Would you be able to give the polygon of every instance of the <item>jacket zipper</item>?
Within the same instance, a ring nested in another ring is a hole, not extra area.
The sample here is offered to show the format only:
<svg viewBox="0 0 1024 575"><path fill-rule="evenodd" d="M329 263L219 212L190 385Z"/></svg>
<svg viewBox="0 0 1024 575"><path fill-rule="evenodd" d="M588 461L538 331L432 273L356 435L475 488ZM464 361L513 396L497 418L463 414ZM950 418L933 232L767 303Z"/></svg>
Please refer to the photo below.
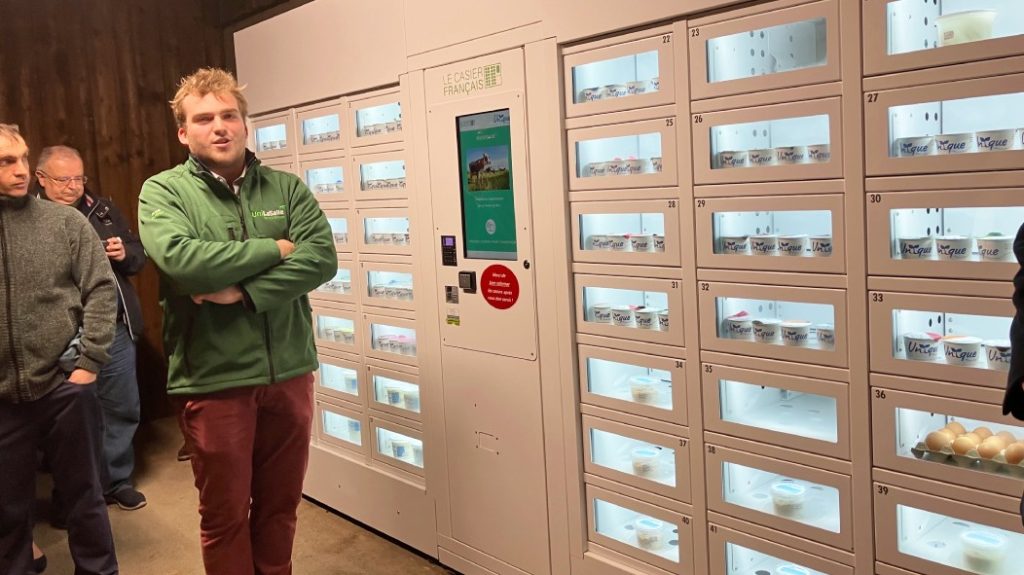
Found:
<svg viewBox="0 0 1024 575"><path fill-rule="evenodd" d="M10 270L6 236L6 225L3 212L0 210L0 255L3 261L6 297L6 311L8 322L8 333L11 357L15 367L15 389L19 400L27 401L31 400L30 394L22 388L22 365L15 345L14 320L12 302L12 292Z"/></svg>

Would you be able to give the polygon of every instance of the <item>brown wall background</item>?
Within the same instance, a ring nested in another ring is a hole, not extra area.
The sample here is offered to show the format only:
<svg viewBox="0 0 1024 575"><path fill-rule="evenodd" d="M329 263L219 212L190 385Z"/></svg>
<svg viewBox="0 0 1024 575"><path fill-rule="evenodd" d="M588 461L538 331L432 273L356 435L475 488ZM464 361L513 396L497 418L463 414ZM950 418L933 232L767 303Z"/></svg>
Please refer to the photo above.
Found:
<svg viewBox="0 0 1024 575"><path fill-rule="evenodd" d="M91 190L111 198L131 221L136 221L138 192L145 178L181 162L186 157L167 104L180 78L202 66L229 66L234 57L225 30L244 19L283 2L278 0L37 0L0 0L4 23L0 38L0 122L18 124L32 151L33 165L42 147L64 143L81 151ZM147 326L138 346L138 369L145 419L169 413L164 390L166 368L160 344L161 327L157 275L151 263L134 281L141 297Z"/></svg>

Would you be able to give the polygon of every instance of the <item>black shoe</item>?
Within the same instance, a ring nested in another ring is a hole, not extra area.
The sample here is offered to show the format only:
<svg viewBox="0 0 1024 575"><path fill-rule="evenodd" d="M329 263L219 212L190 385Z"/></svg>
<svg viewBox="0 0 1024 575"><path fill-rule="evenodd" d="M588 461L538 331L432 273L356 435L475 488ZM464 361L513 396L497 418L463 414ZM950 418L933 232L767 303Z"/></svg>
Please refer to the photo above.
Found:
<svg viewBox="0 0 1024 575"><path fill-rule="evenodd" d="M38 575L42 573L46 570L47 566L47 558L45 554L44 554L38 558L33 559L32 567L34 574Z"/></svg>
<svg viewBox="0 0 1024 575"><path fill-rule="evenodd" d="M136 510L142 508L147 504L147 500L143 494L131 487L125 487L105 496L105 500L108 505L116 504L120 508L124 510Z"/></svg>
<svg viewBox="0 0 1024 575"><path fill-rule="evenodd" d="M183 443L181 447L177 453L177 461L187 461L191 459L192 455L188 448L187 444Z"/></svg>

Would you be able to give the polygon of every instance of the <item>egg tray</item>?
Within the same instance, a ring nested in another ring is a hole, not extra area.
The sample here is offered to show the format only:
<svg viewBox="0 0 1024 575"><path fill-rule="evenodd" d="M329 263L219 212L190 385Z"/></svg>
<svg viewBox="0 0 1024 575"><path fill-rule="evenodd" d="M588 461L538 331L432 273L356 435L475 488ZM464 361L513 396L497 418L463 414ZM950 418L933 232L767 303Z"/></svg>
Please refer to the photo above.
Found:
<svg viewBox="0 0 1024 575"><path fill-rule="evenodd" d="M911 449L912 454L917 458L926 461L951 465L964 468L993 473L1010 475L1024 480L1024 463L1013 465L1002 460L1002 453L998 454L995 459L985 459L975 455L960 455L950 452L928 450L925 444L921 443Z"/></svg>

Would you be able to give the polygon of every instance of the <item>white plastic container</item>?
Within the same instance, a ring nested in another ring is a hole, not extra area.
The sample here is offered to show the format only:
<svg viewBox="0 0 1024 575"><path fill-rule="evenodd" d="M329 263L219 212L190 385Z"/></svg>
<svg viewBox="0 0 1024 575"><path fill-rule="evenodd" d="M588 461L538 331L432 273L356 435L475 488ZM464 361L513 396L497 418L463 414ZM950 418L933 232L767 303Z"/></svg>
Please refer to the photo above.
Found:
<svg viewBox="0 0 1024 575"><path fill-rule="evenodd" d="M608 236L610 239L610 250L619 252L630 251L631 247L630 239L628 234L613 234Z"/></svg>
<svg viewBox="0 0 1024 575"><path fill-rule="evenodd" d="M809 237L810 247L810 255L813 257L831 257L833 250L833 241L831 235L815 235Z"/></svg>
<svg viewBox="0 0 1024 575"><path fill-rule="evenodd" d="M898 241L902 259L930 259L934 248L934 238L927 236L922 237L917 237L899 238Z"/></svg>
<svg viewBox="0 0 1024 575"><path fill-rule="evenodd" d="M748 154L746 151L723 151L718 153L718 168L738 168L747 166Z"/></svg>
<svg viewBox="0 0 1024 575"><path fill-rule="evenodd" d="M1016 146L1016 140L1015 136L1016 130L1009 129L1003 130L996 130L976 132L976 148L978 152L992 152L1013 150Z"/></svg>
<svg viewBox="0 0 1024 575"><path fill-rule="evenodd" d="M767 234L765 235L754 235L750 236L750 250L753 255L768 256L773 256L778 254L778 236L773 234Z"/></svg>
<svg viewBox="0 0 1024 575"><path fill-rule="evenodd" d="M415 412L419 412L420 408L420 399L419 392L414 390L403 391L404 409Z"/></svg>
<svg viewBox="0 0 1024 575"><path fill-rule="evenodd" d="M819 144L815 145L807 146L807 163L825 163L831 161L831 153L829 144Z"/></svg>
<svg viewBox="0 0 1024 575"><path fill-rule="evenodd" d="M419 467L423 467L423 446L421 442L416 442L411 445L412 457L412 462L415 466Z"/></svg>
<svg viewBox="0 0 1024 575"><path fill-rule="evenodd" d="M749 316L742 316L740 317L730 317L725 320L726 329L729 339L752 341L754 338L752 320Z"/></svg>
<svg viewBox="0 0 1024 575"><path fill-rule="evenodd" d="M775 568L775 575L811 575L811 571L804 567L793 564L785 564Z"/></svg>
<svg viewBox="0 0 1024 575"><path fill-rule="evenodd" d="M590 308L590 321L597 323L601 323L606 324L611 323L611 305L606 303L595 303Z"/></svg>
<svg viewBox="0 0 1024 575"><path fill-rule="evenodd" d="M799 320L789 320L781 322L781 334L784 345L799 347L805 347L808 345L811 322Z"/></svg>
<svg viewBox="0 0 1024 575"><path fill-rule="evenodd" d="M653 404L657 402L662 381L658 378L647 376L630 376L628 382L631 397L634 402L642 404Z"/></svg>
<svg viewBox="0 0 1024 575"><path fill-rule="evenodd" d="M661 253L661 252L665 252L665 236L658 234L652 234L653 247L653 251Z"/></svg>
<svg viewBox="0 0 1024 575"><path fill-rule="evenodd" d="M783 256L801 257L806 253L809 237L805 234L799 235L783 235L778 237L778 253Z"/></svg>
<svg viewBox="0 0 1024 575"><path fill-rule="evenodd" d="M661 310L657 308L650 308L646 307L635 310L635 317L636 327L640 329L658 330L658 315Z"/></svg>
<svg viewBox="0 0 1024 575"><path fill-rule="evenodd" d="M920 137L907 137L896 139L896 148L898 157L915 157L926 156L935 154L935 140L933 136L924 136Z"/></svg>
<svg viewBox="0 0 1024 575"><path fill-rule="evenodd" d="M780 328L783 321L773 318L764 318L752 320L752 324L754 336L754 340L760 343L774 343L778 341L780 334Z"/></svg>
<svg viewBox="0 0 1024 575"><path fill-rule="evenodd" d="M721 236L719 240L721 248L721 253L725 254L738 255L746 254L749 248L749 240L747 236Z"/></svg>
<svg viewBox="0 0 1024 575"><path fill-rule="evenodd" d="M935 361L939 356L939 342L932 336L924 332L908 332L903 335L907 360L924 361Z"/></svg>
<svg viewBox="0 0 1024 575"><path fill-rule="evenodd" d="M412 458L411 447L411 442L406 439L397 437L390 440L390 444L391 454L394 458L402 460L410 459Z"/></svg>
<svg viewBox="0 0 1024 575"><path fill-rule="evenodd" d="M803 509L806 497L807 488L792 481L777 481L771 485L771 495L775 514L782 517L790 518L799 515Z"/></svg>
<svg viewBox="0 0 1024 575"><path fill-rule="evenodd" d="M1012 260L1014 256L1013 251L1013 237L1009 236L995 235L989 235L976 238L978 245L980 258L985 261L1005 261Z"/></svg>
<svg viewBox="0 0 1024 575"><path fill-rule="evenodd" d="M397 387L389 386L384 388L386 401L389 405L398 406L402 406L404 402L404 398L403 391Z"/></svg>
<svg viewBox="0 0 1024 575"><path fill-rule="evenodd" d="M588 237L586 243L586 249L597 251L606 251L611 249L611 239L606 234L594 234L589 236Z"/></svg>
<svg viewBox="0 0 1024 575"><path fill-rule="evenodd" d="M992 36L993 24L998 13L994 10L972 10L968 11L957 12L940 16L936 19L938 31L938 45L942 47L990 39Z"/></svg>
<svg viewBox="0 0 1024 575"><path fill-rule="evenodd" d="M968 259L971 255L972 239L964 236L953 235L955 236L940 236L935 239L935 249L938 259L943 260L961 260Z"/></svg>
<svg viewBox="0 0 1024 575"><path fill-rule="evenodd" d="M793 165L803 163L807 154L807 148L804 146L791 146L787 147L778 147L774 148L775 160L776 165Z"/></svg>
<svg viewBox="0 0 1024 575"><path fill-rule="evenodd" d="M629 237L630 245L633 252L650 252L653 248L653 236L650 234L631 234Z"/></svg>
<svg viewBox="0 0 1024 575"><path fill-rule="evenodd" d="M635 447L631 450L630 454L633 473L639 477L648 478L658 476L661 450L650 446Z"/></svg>
<svg viewBox="0 0 1024 575"><path fill-rule="evenodd" d="M1011 342L1005 338L1000 340L988 340L983 343L985 349L988 368L1001 371L1009 371L1011 358Z"/></svg>
<svg viewBox="0 0 1024 575"><path fill-rule="evenodd" d="M835 347L835 332L833 324L824 323L814 325L818 342L821 347L831 349Z"/></svg>
<svg viewBox="0 0 1024 575"><path fill-rule="evenodd" d="M661 331L669 331L669 310L663 309L658 311L658 329Z"/></svg>
<svg viewBox="0 0 1024 575"><path fill-rule="evenodd" d="M639 548L650 551L658 551L666 545L664 529L664 524L660 521L647 517L641 517L634 522L634 528Z"/></svg>
<svg viewBox="0 0 1024 575"><path fill-rule="evenodd" d="M657 173L661 173L663 165L663 158L659 156L657 157L651 157L650 160L653 170Z"/></svg>
<svg viewBox="0 0 1024 575"><path fill-rule="evenodd" d="M615 306L611 308L611 316L612 324L619 327L635 327L635 311L633 307L626 305L622 306Z"/></svg>
<svg viewBox="0 0 1024 575"><path fill-rule="evenodd" d="M750 167L763 167L775 165L775 154L773 149L755 149L748 151L748 163Z"/></svg>
<svg viewBox="0 0 1024 575"><path fill-rule="evenodd" d="M971 336L949 336L942 339L944 349L944 353L947 363L958 365L969 365L977 363L981 359L982 353L981 349L982 341L980 338Z"/></svg>
<svg viewBox="0 0 1024 575"><path fill-rule="evenodd" d="M975 152L975 134L972 132L965 133L949 134L942 134L935 136L935 153L938 155L951 155Z"/></svg>
<svg viewBox="0 0 1024 575"><path fill-rule="evenodd" d="M1002 565L1007 553L1007 541L1005 537L995 532L980 530L965 530L960 535L964 562L967 569L976 573L996 573Z"/></svg>

